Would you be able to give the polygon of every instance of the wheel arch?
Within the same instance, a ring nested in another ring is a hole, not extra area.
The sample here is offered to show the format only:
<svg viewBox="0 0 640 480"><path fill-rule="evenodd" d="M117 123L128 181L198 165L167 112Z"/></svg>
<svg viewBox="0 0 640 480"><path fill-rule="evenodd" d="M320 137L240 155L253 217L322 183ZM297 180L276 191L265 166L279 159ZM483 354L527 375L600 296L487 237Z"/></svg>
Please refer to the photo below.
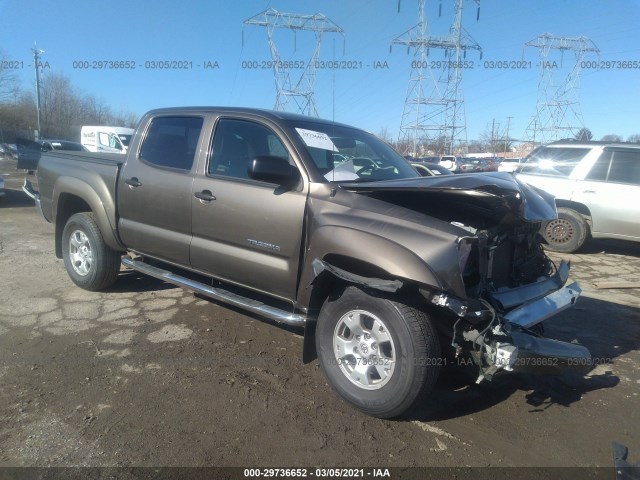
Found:
<svg viewBox="0 0 640 480"><path fill-rule="evenodd" d="M416 282L406 279L393 278L378 266L360 259L356 259L337 254L328 254L323 260L315 259L312 263L315 276L311 283L311 289L308 302L308 318L305 324L303 348L303 363L308 363L317 358L315 338L316 321L321 308L325 301L332 296L340 296L348 286L355 286L365 290L374 291L389 297L396 295L408 303L417 305L421 296L420 289L425 287Z"/></svg>
<svg viewBox="0 0 640 480"><path fill-rule="evenodd" d="M333 267L331 273L340 278L340 272L346 272L342 279L379 289L384 284L395 281L430 286L438 290L447 290L441 280L425 261L414 252L387 238L367 232L342 227L328 226L316 229L313 234L313 240L307 249L300 278L297 300L298 305L311 311L313 306L311 300L314 295L314 291L321 282L316 278L326 269L321 266L326 265ZM365 244L367 248L361 248Z"/></svg>
<svg viewBox="0 0 640 480"><path fill-rule="evenodd" d="M592 227L592 218L591 213L588 207L581 203L569 200L560 199L556 199L556 208L568 208L573 210L582 215L590 229Z"/></svg>
<svg viewBox="0 0 640 480"><path fill-rule="evenodd" d="M60 177L56 182L54 193L53 206L55 229L55 252L57 258L62 258L62 233L69 218L76 213L87 212L92 212L105 242L111 248L118 251L125 250L118 238L115 228L115 214L112 222L103 202L96 191L87 183L73 177Z"/></svg>

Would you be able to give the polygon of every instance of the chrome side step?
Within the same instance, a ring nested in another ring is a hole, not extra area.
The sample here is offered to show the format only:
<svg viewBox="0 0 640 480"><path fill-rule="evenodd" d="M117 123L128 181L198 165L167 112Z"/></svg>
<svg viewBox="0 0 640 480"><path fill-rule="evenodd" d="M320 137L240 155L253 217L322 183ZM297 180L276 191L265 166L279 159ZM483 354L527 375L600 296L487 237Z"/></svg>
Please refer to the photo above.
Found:
<svg viewBox="0 0 640 480"><path fill-rule="evenodd" d="M248 298L219 288L215 288L200 282L195 281L166 270L152 266L140 261L130 259L125 257L121 260L123 265L145 274L214 299L266 317L272 320L294 326L303 327L306 321L306 316L285 311L265 304L259 301Z"/></svg>

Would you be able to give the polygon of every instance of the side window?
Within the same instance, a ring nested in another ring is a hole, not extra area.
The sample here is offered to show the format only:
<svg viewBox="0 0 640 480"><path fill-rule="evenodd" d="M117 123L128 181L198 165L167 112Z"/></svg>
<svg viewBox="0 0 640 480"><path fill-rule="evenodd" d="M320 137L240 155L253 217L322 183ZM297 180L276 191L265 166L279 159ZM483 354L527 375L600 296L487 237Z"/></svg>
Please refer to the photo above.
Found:
<svg viewBox="0 0 640 480"><path fill-rule="evenodd" d="M120 143L115 135L111 134L109 136L109 147L119 149L117 150L121 150L122 149Z"/></svg>
<svg viewBox="0 0 640 480"><path fill-rule="evenodd" d="M107 133L101 132L98 134L99 143L104 146L109 146L110 144L109 140L109 136Z"/></svg>
<svg viewBox="0 0 640 480"><path fill-rule="evenodd" d="M215 130L210 160L208 166L208 175L219 175L243 179L249 179L248 170L253 159L257 156L278 156L290 161L289 155L285 147L275 133L268 128L255 122L223 118L219 120Z"/></svg>
<svg viewBox="0 0 640 480"><path fill-rule="evenodd" d="M145 139L140 150L140 156L142 160L157 166L187 170L191 169L194 161L197 145L204 120L200 117L176 117L158 117L152 120Z"/></svg>
<svg viewBox="0 0 640 480"><path fill-rule="evenodd" d="M613 152L613 157L607 181L609 182L622 183L636 185L640 185L640 149L637 151L624 151L622 150Z"/></svg>
<svg viewBox="0 0 640 480"><path fill-rule="evenodd" d="M586 180L595 181L605 181L609 172L610 165L611 161L612 151L604 151L597 160L585 178Z"/></svg>

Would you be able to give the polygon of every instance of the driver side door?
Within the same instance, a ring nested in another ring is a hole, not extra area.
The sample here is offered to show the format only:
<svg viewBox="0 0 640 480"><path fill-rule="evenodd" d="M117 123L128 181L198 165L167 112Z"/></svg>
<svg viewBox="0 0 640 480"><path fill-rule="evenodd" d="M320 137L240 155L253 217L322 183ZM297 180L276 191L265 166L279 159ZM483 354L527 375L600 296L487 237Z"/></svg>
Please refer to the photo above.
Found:
<svg viewBox="0 0 640 480"><path fill-rule="evenodd" d="M192 194L192 241L190 251L191 266L217 278L291 301L295 299L300 258L307 192L306 184L302 181L295 188L284 188L278 185L249 178L248 171L251 160L257 156L265 155L285 157L293 165L286 141L273 128L255 120L232 118L219 118L216 123L211 150L204 169L194 179Z"/></svg>

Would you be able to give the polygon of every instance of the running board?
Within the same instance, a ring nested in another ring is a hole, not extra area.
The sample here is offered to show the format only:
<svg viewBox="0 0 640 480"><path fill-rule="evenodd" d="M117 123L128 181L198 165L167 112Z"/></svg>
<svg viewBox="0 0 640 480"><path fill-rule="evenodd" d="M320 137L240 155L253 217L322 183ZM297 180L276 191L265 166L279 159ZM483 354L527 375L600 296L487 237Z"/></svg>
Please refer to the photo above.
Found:
<svg viewBox="0 0 640 480"><path fill-rule="evenodd" d="M139 272L195 292L218 301L264 316L272 320L294 326L303 327L306 321L306 316L292 313L265 304L259 301L255 300L218 288L207 285L176 274L170 271L155 267L147 264L141 261L133 260L126 257L122 259L122 264Z"/></svg>

